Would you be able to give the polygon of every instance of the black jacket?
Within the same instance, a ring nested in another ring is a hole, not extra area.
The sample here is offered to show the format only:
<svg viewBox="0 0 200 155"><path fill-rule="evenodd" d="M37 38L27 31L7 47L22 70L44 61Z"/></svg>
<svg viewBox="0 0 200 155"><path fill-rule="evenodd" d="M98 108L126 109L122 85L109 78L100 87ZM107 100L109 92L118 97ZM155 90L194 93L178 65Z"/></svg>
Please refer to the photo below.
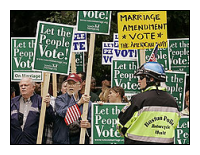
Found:
<svg viewBox="0 0 200 155"><path fill-rule="evenodd" d="M170 107L174 107L178 109L178 106L174 97L165 91L153 89L153 90L148 91L132 96L130 105L124 109L126 111L122 113L123 109L118 116L119 120L119 122L123 125L125 125L131 118L134 114L134 113L138 111L144 107L149 106L157 106ZM153 144L153 143L138 141L132 140L125 137L125 144ZM122 132L123 132L124 136L128 128L123 128Z"/></svg>

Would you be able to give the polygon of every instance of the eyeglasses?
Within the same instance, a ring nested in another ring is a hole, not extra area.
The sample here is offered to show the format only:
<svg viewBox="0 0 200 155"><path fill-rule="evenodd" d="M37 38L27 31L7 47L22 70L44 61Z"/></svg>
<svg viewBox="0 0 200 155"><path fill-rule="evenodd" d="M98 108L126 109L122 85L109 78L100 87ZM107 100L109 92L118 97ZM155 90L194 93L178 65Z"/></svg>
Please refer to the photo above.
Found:
<svg viewBox="0 0 200 155"><path fill-rule="evenodd" d="M139 79L142 80L147 77L143 76L140 76Z"/></svg>

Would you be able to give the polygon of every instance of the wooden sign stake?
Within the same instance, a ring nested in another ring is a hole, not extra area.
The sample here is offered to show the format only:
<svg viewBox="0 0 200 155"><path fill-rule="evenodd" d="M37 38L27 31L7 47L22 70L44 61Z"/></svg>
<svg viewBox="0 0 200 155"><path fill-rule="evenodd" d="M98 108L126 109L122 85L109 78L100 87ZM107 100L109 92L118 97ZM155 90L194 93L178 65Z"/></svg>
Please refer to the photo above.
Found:
<svg viewBox="0 0 200 155"><path fill-rule="evenodd" d="M52 74L53 88L53 96L56 97L57 97L57 74L53 73Z"/></svg>
<svg viewBox="0 0 200 155"><path fill-rule="evenodd" d="M90 44L88 56L88 61L87 68L86 81L85 94L89 95L90 93L90 88L91 82L92 72L93 60L94 52L95 38L95 34L93 33L91 34L90 35ZM82 120L87 120L88 108L88 104L90 103L84 103L83 108ZM84 144L85 142L85 138L86 128L81 128L80 139L79 144Z"/></svg>
<svg viewBox="0 0 200 155"><path fill-rule="evenodd" d="M146 62L145 57L145 49L140 49L140 66L144 64Z"/></svg>
<svg viewBox="0 0 200 155"><path fill-rule="evenodd" d="M48 92L49 86L50 77L50 73L49 72L45 72L44 75L44 83L42 93L43 91L42 96L42 102L40 116L38 131L37 140L36 144L41 144L42 142L42 138L43 134L44 124L46 109L46 102L45 104L44 100Z"/></svg>
<svg viewBox="0 0 200 155"><path fill-rule="evenodd" d="M76 73L76 63L75 52L72 52L71 61L71 73Z"/></svg>
<svg viewBox="0 0 200 155"><path fill-rule="evenodd" d="M41 82L41 92L40 96L43 96L43 92L44 82L45 76L45 72L42 72L43 76L43 82Z"/></svg>

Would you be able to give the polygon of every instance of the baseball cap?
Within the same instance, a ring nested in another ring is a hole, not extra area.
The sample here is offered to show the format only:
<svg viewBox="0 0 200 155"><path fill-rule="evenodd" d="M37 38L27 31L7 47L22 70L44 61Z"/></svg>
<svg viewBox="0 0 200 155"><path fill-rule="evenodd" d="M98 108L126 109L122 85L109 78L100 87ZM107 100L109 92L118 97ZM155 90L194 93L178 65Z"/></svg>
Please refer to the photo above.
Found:
<svg viewBox="0 0 200 155"><path fill-rule="evenodd" d="M73 80L75 82L80 82L81 84L82 80L77 74L73 73L71 73L68 77L66 81Z"/></svg>

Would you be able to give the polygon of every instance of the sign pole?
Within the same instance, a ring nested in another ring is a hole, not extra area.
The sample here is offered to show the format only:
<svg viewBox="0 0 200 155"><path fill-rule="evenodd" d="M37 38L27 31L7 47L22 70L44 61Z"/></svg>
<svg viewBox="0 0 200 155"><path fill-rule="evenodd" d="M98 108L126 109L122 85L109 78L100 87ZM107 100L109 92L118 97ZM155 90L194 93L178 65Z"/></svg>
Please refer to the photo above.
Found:
<svg viewBox="0 0 200 155"><path fill-rule="evenodd" d="M48 92L49 86L50 77L50 73L49 72L45 72L44 75L44 81L42 97L42 102L40 116L38 131L37 140L36 144L41 144L42 142L43 131L44 127L44 123L46 108L46 102L45 104L44 100Z"/></svg>
<svg viewBox="0 0 200 155"><path fill-rule="evenodd" d="M42 72L43 76L43 82L41 82L41 94L39 95L43 96L43 90L44 84L45 72Z"/></svg>
<svg viewBox="0 0 200 155"><path fill-rule="evenodd" d="M93 60L94 52L95 38L95 34L93 33L91 34L90 35L90 44L88 56L88 61L87 68L86 81L85 94L88 95L90 94L90 87L91 83L92 71ZM82 120L87 120L88 108L88 104L90 103L84 103L83 108ZM80 139L79 144L84 144L85 140L85 138L86 128L81 128Z"/></svg>
<svg viewBox="0 0 200 155"><path fill-rule="evenodd" d="M144 64L146 62L145 57L145 49L140 49L140 66Z"/></svg>
<svg viewBox="0 0 200 155"><path fill-rule="evenodd" d="M57 74L53 73L52 75L53 87L53 96L56 97L57 97Z"/></svg>
<svg viewBox="0 0 200 155"><path fill-rule="evenodd" d="M76 63L75 52L72 52L71 61L71 73L76 73Z"/></svg>

